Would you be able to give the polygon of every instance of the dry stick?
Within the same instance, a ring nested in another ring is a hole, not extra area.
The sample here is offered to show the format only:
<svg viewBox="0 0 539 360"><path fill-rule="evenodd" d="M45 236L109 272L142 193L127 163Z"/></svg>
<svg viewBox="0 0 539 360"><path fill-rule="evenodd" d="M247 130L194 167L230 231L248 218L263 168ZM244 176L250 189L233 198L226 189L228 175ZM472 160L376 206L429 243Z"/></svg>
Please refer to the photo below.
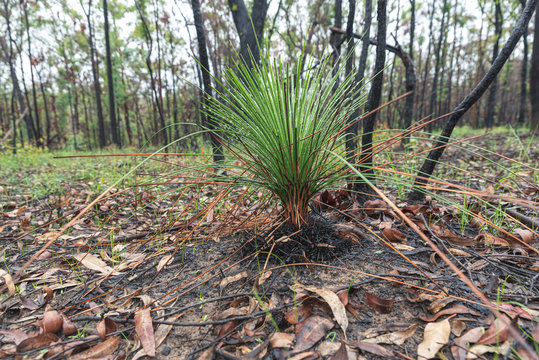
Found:
<svg viewBox="0 0 539 360"><path fill-rule="evenodd" d="M20 276L25 269L42 254L47 250L47 248L51 245L70 227L81 217L98 202L113 189L115 184L113 184L102 193L88 205L77 215L68 223L62 227L62 229L53 237L35 254L21 267L13 277L13 282L17 281ZM0 288L0 293L6 290L7 284Z"/></svg>
<svg viewBox="0 0 539 360"><path fill-rule="evenodd" d="M413 222L380 190L373 184L362 174L349 163L345 162L348 166L366 182L385 202L389 204L394 211L422 238L440 257L475 294L477 297L487 305L490 304L490 300L474 285L472 281L465 276L462 272L420 229L417 225ZM514 337L532 356L532 358L539 360L539 355L534 355L534 350L529 346L521 335L513 326L510 321L505 318L498 310L489 306L489 308L496 317L507 326L509 330ZM333 155L340 159L344 162L345 160L338 155L333 153Z"/></svg>

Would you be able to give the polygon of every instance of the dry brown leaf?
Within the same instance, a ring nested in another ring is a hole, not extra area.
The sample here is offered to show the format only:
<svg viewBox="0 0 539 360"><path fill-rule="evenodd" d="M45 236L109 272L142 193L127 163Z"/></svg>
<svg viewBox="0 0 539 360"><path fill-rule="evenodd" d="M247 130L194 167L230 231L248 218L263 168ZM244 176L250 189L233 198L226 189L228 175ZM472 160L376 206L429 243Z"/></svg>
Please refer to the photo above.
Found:
<svg viewBox="0 0 539 360"><path fill-rule="evenodd" d="M346 338L346 332L348 325L348 320L345 307L337 295L333 292L329 290L312 286L305 286L297 283L297 286L311 292L315 293L324 299L324 301L328 304L332 311L335 319L341 328Z"/></svg>
<svg viewBox="0 0 539 360"><path fill-rule="evenodd" d="M510 325L510 320L507 316L502 314L501 316L493 321L491 325L478 341L478 344L487 345L499 343L503 342L507 340L509 329L508 322Z"/></svg>
<svg viewBox="0 0 539 360"><path fill-rule="evenodd" d="M70 336L74 335L78 333L77 325L63 314L62 315L62 329L65 336Z"/></svg>
<svg viewBox="0 0 539 360"><path fill-rule="evenodd" d="M533 242L535 236L534 236L533 232L527 229L518 228L513 231L524 241L524 242L529 244Z"/></svg>
<svg viewBox="0 0 539 360"><path fill-rule="evenodd" d="M431 359L435 357L439 350L449 341L450 331L450 325L448 319L446 319L439 322L427 324L424 331L424 338L422 342L418 345L417 352L419 358L427 359Z"/></svg>
<svg viewBox="0 0 539 360"><path fill-rule="evenodd" d="M57 336L52 333L46 333L25 339L17 345L17 352L22 353L20 352L25 352L43 347L48 346L60 340Z"/></svg>
<svg viewBox="0 0 539 360"><path fill-rule="evenodd" d="M396 229L390 228L383 228L382 233L387 240L391 242L395 242L406 243L407 238L405 234L404 234L400 231Z"/></svg>
<svg viewBox="0 0 539 360"><path fill-rule="evenodd" d="M466 358L467 349L469 349L469 345L475 343L480 339L484 332L484 327L478 327L472 329L468 331L463 335L459 337L454 339L454 344L456 345L451 346L451 352L455 360L465 360Z"/></svg>
<svg viewBox="0 0 539 360"><path fill-rule="evenodd" d="M248 276L248 272L247 269L237 274L236 274L222 279L219 285L220 290L222 291L226 286L230 284L238 281Z"/></svg>
<svg viewBox="0 0 539 360"><path fill-rule="evenodd" d="M305 352L303 353L297 354L287 359L290 360L305 360L318 359L318 355L316 352L310 351L309 352Z"/></svg>
<svg viewBox="0 0 539 360"><path fill-rule="evenodd" d="M512 342L513 341L509 340L504 342L499 346L496 346L480 344L472 346L467 353L466 360L474 360L480 358L485 358L481 355L488 353L495 353L502 356L506 354L510 350Z"/></svg>
<svg viewBox="0 0 539 360"><path fill-rule="evenodd" d="M400 346L409 338L414 335L415 332L419 325L418 324L414 324L403 330L398 331L386 334L380 335L376 337L362 340L364 342L374 343L381 344L392 344Z"/></svg>
<svg viewBox="0 0 539 360"><path fill-rule="evenodd" d="M69 357L70 360L84 360L98 358L103 358L113 353L121 342L120 338L116 336L109 338L105 341L96 345L91 348L84 351L80 353L75 354Z"/></svg>
<svg viewBox="0 0 539 360"><path fill-rule="evenodd" d="M105 341L107 335L111 333L116 332L118 328L117 324L111 319L107 317L106 317L96 325L96 329L102 341Z"/></svg>
<svg viewBox="0 0 539 360"><path fill-rule="evenodd" d="M461 336L464 331L465 331L467 327L466 322L460 319L456 319L456 320L451 321L451 331L456 337Z"/></svg>
<svg viewBox="0 0 539 360"><path fill-rule="evenodd" d="M285 317L289 324L294 325L302 322L308 318L312 313L313 307L312 302L303 301L299 306L295 307L286 313Z"/></svg>
<svg viewBox="0 0 539 360"><path fill-rule="evenodd" d="M92 254L88 253L81 253L73 256L81 264L85 267L91 270L97 271L105 275L110 275L108 274L116 275L120 274L119 272L110 267L102 260L96 256Z"/></svg>
<svg viewBox="0 0 539 360"><path fill-rule="evenodd" d="M163 268L171 263L173 259L173 254L169 254L162 257L157 266L157 272L160 272Z"/></svg>
<svg viewBox="0 0 539 360"><path fill-rule="evenodd" d="M155 356L155 339L152 320L150 310L146 308L141 310L136 313L134 318L135 326L135 330L139 337L143 348L148 356L153 357Z"/></svg>
<svg viewBox="0 0 539 360"><path fill-rule="evenodd" d="M5 284L8 289L8 295L11 296L16 293L16 288L12 279L11 275L4 270L2 269L0 269L0 277L3 277L4 279Z"/></svg>
<svg viewBox="0 0 539 360"><path fill-rule="evenodd" d="M345 343L341 341L341 344L339 348L336 353L331 356L330 360L349 360L347 347Z"/></svg>
<svg viewBox="0 0 539 360"><path fill-rule="evenodd" d="M58 333L62 328L63 320L60 314L56 311L46 311L43 316L42 325L43 323L43 328L45 333Z"/></svg>
<svg viewBox="0 0 539 360"><path fill-rule="evenodd" d="M15 329L3 330L0 329L0 335L2 335L8 338L8 339L12 339L15 345L19 344L24 340L28 338L28 334L19 329ZM2 341L6 342L6 338Z"/></svg>
<svg viewBox="0 0 539 360"><path fill-rule="evenodd" d="M311 317L306 321L297 337L296 345L292 353L294 354L302 352L309 349L327 334L328 331L333 328L335 324L330 319L320 316L315 315Z"/></svg>
<svg viewBox="0 0 539 360"><path fill-rule="evenodd" d="M289 333L275 332L269 337L269 341L271 348L289 348L292 346L295 336L293 333Z"/></svg>
<svg viewBox="0 0 539 360"><path fill-rule="evenodd" d="M419 318L424 321L429 322L435 321L440 317L444 315L463 314L471 314L475 316L479 316L481 314L463 305L459 304L443 310L431 316L427 317L420 316Z"/></svg>
<svg viewBox="0 0 539 360"><path fill-rule="evenodd" d="M381 314L388 314L392 312L393 304L394 303L394 299L383 299L376 296L370 293L366 293L366 302L377 312Z"/></svg>
<svg viewBox="0 0 539 360"><path fill-rule="evenodd" d="M395 354L391 351L378 344L370 343L362 341L356 341L352 342L349 342L348 344L365 352L367 352L380 356L387 358L390 358L395 356Z"/></svg>
<svg viewBox="0 0 539 360"><path fill-rule="evenodd" d="M456 301L456 299L451 297L447 297L443 298L440 298L433 301L427 308L427 310L434 314L438 313L439 311L450 303Z"/></svg>

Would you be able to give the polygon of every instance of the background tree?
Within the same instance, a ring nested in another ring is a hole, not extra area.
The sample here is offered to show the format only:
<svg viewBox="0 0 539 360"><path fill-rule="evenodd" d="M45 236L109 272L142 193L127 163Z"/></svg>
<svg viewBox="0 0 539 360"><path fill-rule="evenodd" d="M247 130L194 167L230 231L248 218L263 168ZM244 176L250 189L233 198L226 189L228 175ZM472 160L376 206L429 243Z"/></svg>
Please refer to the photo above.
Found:
<svg viewBox="0 0 539 360"><path fill-rule="evenodd" d="M534 38L530 70L530 100L532 108L532 111L530 119L530 127L531 131L537 133L539 130L539 11L536 10L535 17L535 21Z"/></svg>

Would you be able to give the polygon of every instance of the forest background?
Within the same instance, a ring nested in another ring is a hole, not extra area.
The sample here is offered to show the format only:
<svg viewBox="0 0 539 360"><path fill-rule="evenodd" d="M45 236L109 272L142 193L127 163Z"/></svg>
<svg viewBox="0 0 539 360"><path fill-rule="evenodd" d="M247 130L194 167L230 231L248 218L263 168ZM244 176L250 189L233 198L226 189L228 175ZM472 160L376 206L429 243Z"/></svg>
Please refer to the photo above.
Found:
<svg viewBox="0 0 539 360"><path fill-rule="evenodd" d="M28 144L56 149L68 147L77 150L92 150L113 144L118 147L167 144L196 129L186 123L203 123L199 113L203 79L199 64L200 56L196 26L200 26L204 33L210 71L215 78L212 85L218 90L223 71L235 63L240 55L257 46L248 33L254 31L257 38L270 44L269 51L293 65L306 44L304 55L320 59L331 55L336 63L347 51L346 39L353 33L363 42L371 45L365 54L361 45L356 46L353 62L361 77L368 79L374 75L375 50L381 25L386 28L387 51L380 104L410 90L405 55L409 56L414 73L414 94L407 99L380 111L377 116L378 126L385 128L403 128L426 116L436 117L449 112L473 89L493 62L523 10L525 1L391 0L387 3L387 24L380 24L376 14L377 1L328 1L298 2L287 0L256 0L245 3L241 0L192 2L176 0L32 1L2 0L0 15L0 137L1 147L13 149ZM539 69L537 45L536 16L487 93L464 115L459 124L475 128L502 125L537 127L539 110L532 109L532 99L538 91L533 85ZM201 14L199 20L192 15L198 6ZM199 143L194 140L185 146L198 148ZM432 124L435 128L443 125L442 120Z"/></svg>

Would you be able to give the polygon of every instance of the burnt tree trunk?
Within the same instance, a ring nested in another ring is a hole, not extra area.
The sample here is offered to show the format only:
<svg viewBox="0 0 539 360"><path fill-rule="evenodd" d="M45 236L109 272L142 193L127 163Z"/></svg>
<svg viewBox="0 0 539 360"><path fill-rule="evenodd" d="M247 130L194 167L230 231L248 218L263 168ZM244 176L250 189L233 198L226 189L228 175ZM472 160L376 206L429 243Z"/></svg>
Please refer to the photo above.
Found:
<svg viewBox="0 0 539 360"><path fill-rule="evenodd" d="M210 131L214 130L214 126L212 122L207 120L206 111L206 107L209 100L212 95L211 78L209 71L209 60L207 50L206 39L203 26L199 0L192 0L191 2L197 37L199 56L199 63L203 86L203 95L201 99L201 114L202 124L207 127ZM224 158L222 146L219 141L216 134L212 134L211 139L213 154L213 159L216 164L224 162Z"/></svg>
<svg viewBox="0 0 539 360"><path fill-rule="evenodd" d="M536 11L535 18L535 22L534 37L531 61L530 74L530 100L532 108L530 127L531 132L535 133L539 132L539 11Z"/></svg>
<svg viewBox="0 0 539 360"><path fill-rule="evenodd" d="M381 102L383 79L383 70L385 66L386 50L386 46L387 16L386 12L387 0L378 0L377 9L377 40L378 44L376 49L376 53L374 73L375 76L372 82L365 110L367 113L379 107ZM377 114L374 113L363 120L362 146L359 163L359 170L365 173L365 175L369 180L374 181L373 159L372 143L373 145L373 133ZM356 190L371 191L367 184L363 183L357 183Z"/></svg>
<svg viewBox="0 0 539 360"><path fill-rule="evenodd" d="M84 12L87 19L89 32L88 37L88 45L90 49L90 53L92 72L94 82L93 85L94 89L96 106L98 122L98 135L100 148L106 147L106 141L104 120L101 97L101 89L100 84L98 67L97 60L97 55L95 50L93 30L91 19L92 1L93 0L89 0L88 4L88 8L87 12L81 1L81 6Z"/></svg>
<svg viewBox="0 0 539 360"><path fill-rule="evenodd" d="M264 26L268 8L267 0L253 0L252 10L250 16L243 0L228 0L228 4L232 14L236 29L238 33L240 41L240 56L249 68L253 68L260 60L260 52L259 45L263 45L261 43L263 36Z"/></svg>
<svg viewBox="0 0 539 360"><path fill-rule="evenodd" d="M523 124L525 123L526 116L527 98L527 84L526 84L528 73L528 50L527 31L525 31L523 35L523 56L521 72L520 97L520 102L518 119L518 123ZM525 0L520 0L521 4L524 8L526 4Z"/></svg>
<svg viewBox="0 0 539 360"><path fill-rule="evenodd" d="M498 55L499 51L499 43L502 33L502 28L503 22L501 4L500 5L501 0L495 0L495 20L494 24L495 28L495 41L493 49L492 58L492 62L493 64ZM496 75L490 88L490 90L487 105L487 114L485 120L485 124L487 128L493 127L496 108L496 95L498 87L498 81Z"/></svg>
<svg viewBox="0 0 539 360"><path fill-rule="evenodd" d="M120 147L121 147L121 144L118 132L118 128L116 118L116 113L115 98L112 65L110 43L109 25L108 14L108 4L107 0L103 0L104 26L105 37L106 59L107 86L108 88L109 110L109 114L111 127L112 139L113 143Z"/></svg>

